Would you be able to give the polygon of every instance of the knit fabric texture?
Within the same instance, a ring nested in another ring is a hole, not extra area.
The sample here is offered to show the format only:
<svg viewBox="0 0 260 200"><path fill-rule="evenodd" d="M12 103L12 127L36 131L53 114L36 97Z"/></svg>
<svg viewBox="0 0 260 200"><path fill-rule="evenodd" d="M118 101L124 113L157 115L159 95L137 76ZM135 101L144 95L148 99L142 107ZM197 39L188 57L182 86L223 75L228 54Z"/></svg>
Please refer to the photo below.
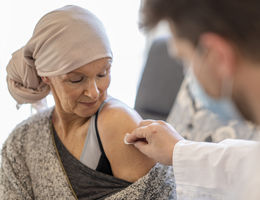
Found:
<svg viewBox="0 0 260 200"><path fill-rule="evenodd" d="M53 199L58 200L68 200L77 199L72 190L57 154L53 139L51 128L51 115L54 108L51 108L33 116L19 124L12 132L2 147L2 151L0 175L0 196L2 200L18 200L16 199L30 200L34 199L41 200ZM159 199L161 200L176 199L174 176L172 167L156 164L146 175L124 189L106 198L108 200L148 200Z"/></svg>

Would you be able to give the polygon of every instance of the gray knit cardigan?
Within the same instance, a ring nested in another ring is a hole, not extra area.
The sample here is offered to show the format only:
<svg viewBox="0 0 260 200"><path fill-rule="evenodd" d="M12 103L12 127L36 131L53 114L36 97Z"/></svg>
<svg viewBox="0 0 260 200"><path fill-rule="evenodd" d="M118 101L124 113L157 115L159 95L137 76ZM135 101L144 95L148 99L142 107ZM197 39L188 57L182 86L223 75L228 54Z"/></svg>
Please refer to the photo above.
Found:
<svg viewBox="0 0 260 200"><path fill-rule="evenodd" d="M56 150L51 129L51 119L50 121L53 108L33 116L19 124L10 135L2 147L2 151L0 175L0 200L33 200L31 199L44 200L52 199L59 200L67 200L77 199L73 191L63 168ZM176 199L174 178L172 168L156 164L149 172L148 174L126 188L115 194L105 199L112 200L118 199L123 200L148 200L157 199L161 200L172 199Z"/></svg>

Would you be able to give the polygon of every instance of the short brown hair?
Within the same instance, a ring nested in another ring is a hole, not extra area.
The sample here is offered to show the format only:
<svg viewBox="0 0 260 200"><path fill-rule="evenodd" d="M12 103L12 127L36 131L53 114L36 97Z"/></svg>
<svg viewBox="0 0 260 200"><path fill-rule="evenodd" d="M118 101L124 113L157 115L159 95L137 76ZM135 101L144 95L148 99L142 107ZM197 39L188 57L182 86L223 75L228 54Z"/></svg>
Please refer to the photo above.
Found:
<svg viewBox="0 0 260 200"><path fill-rule="evenodd" d="M140 23L141 28L148 29L152 29L160 20L167 19L174 23L178 36L188 39L195 45L197 44L201 34L208 32L212 32L218 34L236 45L240 52L260 61L260 0L145 0L141 10L142 17Z"/></svg>

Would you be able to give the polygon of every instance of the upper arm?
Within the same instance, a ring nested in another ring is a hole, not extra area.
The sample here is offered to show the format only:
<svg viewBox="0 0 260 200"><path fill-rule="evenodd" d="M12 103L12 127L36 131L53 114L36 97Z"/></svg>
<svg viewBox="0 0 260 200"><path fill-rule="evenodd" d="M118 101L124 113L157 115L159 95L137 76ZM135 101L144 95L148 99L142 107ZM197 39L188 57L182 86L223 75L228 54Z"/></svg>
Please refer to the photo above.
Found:
<svg viewBox="0 0 260 200"><path fill-rule="evenodd" d="M123 104L119 102L112 102L107 104L102 111L99 116L98 123L98 127L104 150L110 163L112 170L114 176L128 181L133 182L143 176L154 166L155 162L143 154L132 145L126 145L123 140L126 133L130 133L134 129L136 128L142 119L137 112Z"/></svg>
<svg viewBox="0 0 260 200"><path fill-rule="evenodd" d="M21 156L18 156L15 152L11 153L9 151L8 152L6 147L5 146L2 150L2 158L0 172L0 193L1 199L5 200L29 199L33 199L32 196L33 196L31 190L32 192L29 182L31 182L27 178L28 171L24 162L22 161ZM21 172L23 169L23 173L21 173Z"/></svg>

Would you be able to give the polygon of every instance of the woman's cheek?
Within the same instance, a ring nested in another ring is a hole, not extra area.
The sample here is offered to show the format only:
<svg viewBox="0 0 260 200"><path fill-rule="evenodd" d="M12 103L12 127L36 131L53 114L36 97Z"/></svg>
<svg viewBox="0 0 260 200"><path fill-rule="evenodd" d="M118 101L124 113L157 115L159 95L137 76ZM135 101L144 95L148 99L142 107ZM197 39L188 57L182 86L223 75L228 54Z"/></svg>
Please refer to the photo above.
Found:
<svg viewBox="0 0 260 200"><path fill-rule="evenodd" d="M108 88L110 84L111 80L110 82L110 76L108 77L100 83L100 88L102 92L105 92Z"/></svg>

